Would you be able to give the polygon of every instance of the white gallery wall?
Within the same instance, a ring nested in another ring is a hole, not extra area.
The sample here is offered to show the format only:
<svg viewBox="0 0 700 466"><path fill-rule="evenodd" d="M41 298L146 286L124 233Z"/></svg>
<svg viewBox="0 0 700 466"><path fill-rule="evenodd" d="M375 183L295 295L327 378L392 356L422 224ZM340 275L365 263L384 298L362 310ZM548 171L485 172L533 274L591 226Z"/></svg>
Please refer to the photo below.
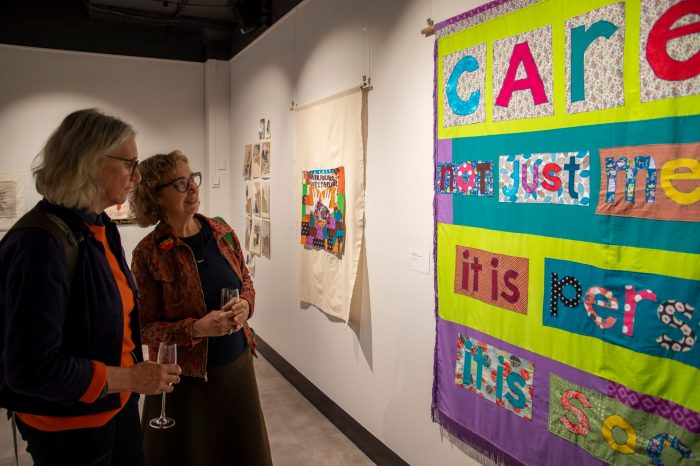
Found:
<svg viewBox="0 0 700 466"><path fill-rule="evenodd" d="M272 174L271 193L271 259L257 258L255 280L257 293L256 312L251 323L257 333L299 371L381 441L412 465L476 464L444 436L430 418L435 330L433 272L433 184L433 37L425 38L419 32L430 15L440 21L477 6L482 1L424 0L307 0L231 61L231 141L232 165L230 222L243 234L245 192L241 174L244 144L257 142L259 118L271 119ZM295 198L298 174L293 173L294 112L290 111L291 101L302 105L360 84L364 74L372 78L368 99L368 140L366 150L366 263L363 276L363 302L360 325L348 325L300 302L296 295L295 282L300 246L299 234L300 199ZM429 274L410 270L410 253L430 257Z"/></svg>
<svg viewBox="0 0 700 466"><path fill-rule="evenodd" d="M137 132L137 143L141 160L153 154L179 148L198 166L205 165L205 71L203 63L195 63L94 54L0 45L0 131L0 171L24 171L26 209L30 208L41 198L35 189L30 169L33 160L51 133L70 112L83 108L96 107L131 124ZM133 225L119 227L127 256L147 231ZM201 196L206 199L206 189Z"/></svg>

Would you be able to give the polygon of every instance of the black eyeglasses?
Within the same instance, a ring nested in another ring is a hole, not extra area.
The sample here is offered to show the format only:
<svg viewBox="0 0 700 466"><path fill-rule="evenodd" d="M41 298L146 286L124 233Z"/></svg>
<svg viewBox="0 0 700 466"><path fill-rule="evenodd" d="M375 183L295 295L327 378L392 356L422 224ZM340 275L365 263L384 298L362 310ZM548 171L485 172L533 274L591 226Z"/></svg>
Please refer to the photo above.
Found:
<svg viewBox="0 0 700 466"><path fill-rule="evenodd" d="M106 157L122 161L128 166L131 171L130 172L130 176L133 176L136 171L139 164L139 160L137 159L128 159L120 157L108 155L106 155Z"/></svg>
<svg viewBox="0 0 700 466"><path fill-rule="evenodd" d="M172 185L177 191L182 193L187 192L190 185L197 187L201 186L202 177L201 172L196 172L191 174L188 178L184 177L180 177L165 183L159 185L155 187L155 191L158 191L168 186Z"/></svg>

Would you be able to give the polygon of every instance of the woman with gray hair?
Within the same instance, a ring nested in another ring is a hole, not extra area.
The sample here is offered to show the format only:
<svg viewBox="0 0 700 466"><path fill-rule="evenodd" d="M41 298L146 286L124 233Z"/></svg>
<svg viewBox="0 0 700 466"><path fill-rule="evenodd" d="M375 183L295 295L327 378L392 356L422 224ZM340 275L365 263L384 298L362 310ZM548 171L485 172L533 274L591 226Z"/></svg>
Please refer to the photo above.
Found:
<svg viewBox="0 0 700 466"><path fill-rule="evenodd" d="M69 114L47 141L33 170L37 191L45 197L9 231L0 245L0 405L15 413L17 426L35 463L39 465L78 464L144 465L138 413L138 393L155 394L173 391L172 384L179 383L179 366L143 362L135 283L126 263L117 227L104 212L107 207L125 202L130 191L140 179L134 129L124 122L91 108Z"/></svg>
<svg viewBox="0 0 700 466"><path fill-rule="evenodd" d="M144 448L147 465L177 465L198 466L237 464L252 466L271 465L271 454L256 381L253 362L255 339L247 321L254 313L255 293L252 281L235 231L222 220L199 214L199 189L203 175L191 170L186 156L180 150L148 157L141 165L142 180L131 195L131 206L141 227L156 224L155 229L141 240L133 252L132 268L139 290L139 307L142 324L142 339L153 348L162 340L176 342L183 377L177 391L168 397L168 414L177 421L169 430L154 430L146 424L160 412L161 402L158 397L148 396L144 404ZM240 299L222 299L222 289L235 289Z"/></svg>

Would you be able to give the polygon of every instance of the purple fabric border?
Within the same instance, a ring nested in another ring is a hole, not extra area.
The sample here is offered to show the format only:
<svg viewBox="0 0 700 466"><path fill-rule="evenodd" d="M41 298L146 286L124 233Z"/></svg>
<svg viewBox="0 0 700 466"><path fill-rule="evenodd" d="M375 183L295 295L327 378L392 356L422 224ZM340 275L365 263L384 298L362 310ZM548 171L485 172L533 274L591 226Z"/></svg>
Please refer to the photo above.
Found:
<svg viewBox="0 0 700 466"><path fill-rule="evenodd" d="M629 407L637 410L656 415L676 424L685 430L696 434L700 434L700 414L693 411L669 400L641 393L633 390L623 385L610 381L608 388L608 395Z"/></svg>
<svg viewBox="0 0 700 466"><path fill-rule="evenodd" d="M468 18L472 17L496 7L509 2L513 0L494 0L490 2L468 11L453 17L440 22L436 23L434 27L436 31L442 28L455 23L462 21Z"/></svg>
<svg viewBox="0 0 700 466"><path fill-rule="evenodd" d="M437 384L438 356L437 335L438 329L437 327L439 319L438 314L437 271L437 267L434 267L433 279L434 289L434 312L436 323L435 333L436 339L434 350L433 385L432 390L431 417L433 422L437 422L435 415L437 407ZM433 191L435 193L434 184L436 178L437 168L437 100L437 39L434 43L434 55L433 59L434 67L433 100L433 166L434 170L433 177ZM433 234L433 264L437 264L437 194L434 195L433 204L433 215L434 219Z"/></svg>
<svg viewBox="0 0 700 466"><path fill-rule="evenodd" d="M579 466L599 466L604 463L573 443L550 433L547 428L549 413L549 376L552 372L578 385L603 393L608 392L608 381L500 340L478 331L438 318L437 333L438 346L436 367L437 378L434 406L439 412L437 419L449 419L455 436L472 446L474 433L519 462L526 464L561 464L562 458L566 458L566 464L575 464ZM460 387L455 384L455 366L456 344L458 332L528 360L534 365L535 388L533 398L533 419L528 421L503 408Z"/></svg>
<svg viewBox="0 0 700 466"><path fill-rule="evenodd" d="M435 195L437 200L436 222L452 224L453 222L453 194L440 194L438 193ZM436 158L438 162L452 162L452 139L445 139L441 140L437 139ZM434 168L436 172L434 179L436 181L437 173L437 162Z"/></svg>

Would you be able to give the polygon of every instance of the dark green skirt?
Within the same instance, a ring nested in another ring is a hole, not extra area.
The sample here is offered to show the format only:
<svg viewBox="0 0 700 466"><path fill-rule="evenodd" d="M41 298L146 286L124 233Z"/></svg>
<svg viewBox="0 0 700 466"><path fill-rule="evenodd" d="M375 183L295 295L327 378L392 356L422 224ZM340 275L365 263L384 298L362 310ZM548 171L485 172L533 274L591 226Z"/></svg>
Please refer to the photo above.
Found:
<svg viewBox="0 0 700 466"><path fill-rule="evenodd" d="M176 420L175 426L165 430L155 430L147 424L150 420L160 415L161 396L146 396L142 420L145 456L147 466L163 465L167 466L272 465L268 438L258 392L251 352L246 350L241 356L227 365L208 368L208 381L192 377L181 377L181 381L166 398L166 415Z"/></svg>

